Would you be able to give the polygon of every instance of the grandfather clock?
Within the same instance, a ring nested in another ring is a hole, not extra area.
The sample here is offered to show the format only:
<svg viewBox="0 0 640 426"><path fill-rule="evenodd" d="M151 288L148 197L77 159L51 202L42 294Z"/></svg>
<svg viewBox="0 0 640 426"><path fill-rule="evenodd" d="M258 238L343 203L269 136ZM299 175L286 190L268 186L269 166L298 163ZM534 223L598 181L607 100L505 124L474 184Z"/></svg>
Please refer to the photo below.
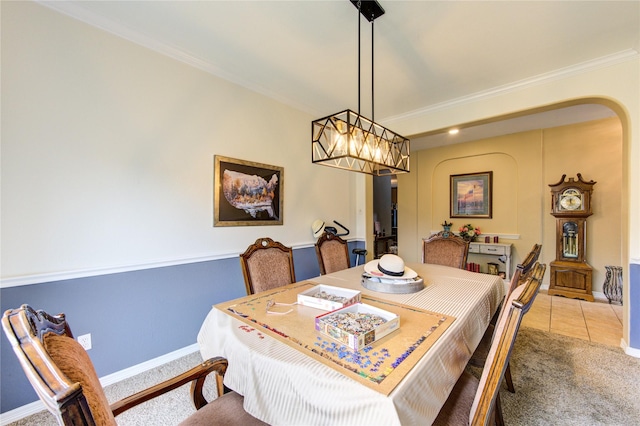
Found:
<svg viewBox="0 0 640 426"><path fill-rule="evenodd" d="M578 182L571 178L566 181L564 174L558 183L550 184L552 197L551 214L556 217L556 259L550 263L550 286L547 294L594 301L592 293L592 268L586 262L586 221L588 216L592 215L591 199L592 189L596 182L592 180L588 182L584 181L580 173L577 174Z"/></svg>

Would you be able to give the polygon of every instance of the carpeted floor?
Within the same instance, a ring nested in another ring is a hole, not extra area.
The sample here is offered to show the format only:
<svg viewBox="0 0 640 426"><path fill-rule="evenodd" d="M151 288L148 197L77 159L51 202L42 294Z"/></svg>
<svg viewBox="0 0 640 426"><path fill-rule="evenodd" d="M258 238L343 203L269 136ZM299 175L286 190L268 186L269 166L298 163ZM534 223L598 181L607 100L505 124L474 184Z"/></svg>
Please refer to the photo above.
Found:
<svg viewBox="0 0 640 426"><path fill-rule="evenodd" d="M621 349L592 343L586 341L523 327L519 332L511 362L516 394L509 393L503 385L501 394L505 423L509 425L577 425L581 426L602 425L640 425L640 360L624 354ZM124 426L175 425L195 411L189 399L189 386L185 386L153 401L128 411L117 418L118 424ZM108 399L114 401L179 373L200 362L199 354L195 353L159 368L105 388ZM53 426L57 423L48 412L43 412L11 424L11 426Z"/></svg>
<svg viewBox="0 0 640 426"><path fill-rule="evenodd" d="M598 344L530 328L522 327L519 332L512 356L511 367L516 393L511 395L503 384L501 394L504 417L506 425L626 425L640 425L640 360L624 354L622 349Z"/></svg>
<svg viewBox="0 0 640 426"><path fill-rule="evenodd" d="M153 426L176 425L193 413L195 409L190 398L190 385L186 384L180 388L131 409L115 418L120 426ZM113 402L140 391L164 380L174 377L199 364L202 360L199 351L169 363L104 388L108 401ZM18 421L7 426L57 426L58 424L54 417L46 410ZM210 386L208 379L205 387ZM205 396L209 395L205 390Z"/></svg>

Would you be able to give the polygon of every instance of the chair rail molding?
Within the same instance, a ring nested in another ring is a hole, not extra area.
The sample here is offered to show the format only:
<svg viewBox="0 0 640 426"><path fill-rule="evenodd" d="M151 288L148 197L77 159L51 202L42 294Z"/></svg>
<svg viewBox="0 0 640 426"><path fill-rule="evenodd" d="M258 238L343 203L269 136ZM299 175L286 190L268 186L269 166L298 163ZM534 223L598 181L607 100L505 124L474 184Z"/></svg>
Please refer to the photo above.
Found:
<svg viewBox="0 0 640 426"><path fill-rule="evenodd" d="M240 252L227 252L222 253L180 258L164 259L142 263L72 270L39 274L32 274L14 277L1 278L0 283L0 288L5 288L22 286L80 278L90 277L125 272L129 272L163 267L184 265L194 263L222 260L239 257ZM291 247L295 250L315 247L315 241L292 244ZM349 243L364 242L364 240L359 238L345 239Z"/></svg>

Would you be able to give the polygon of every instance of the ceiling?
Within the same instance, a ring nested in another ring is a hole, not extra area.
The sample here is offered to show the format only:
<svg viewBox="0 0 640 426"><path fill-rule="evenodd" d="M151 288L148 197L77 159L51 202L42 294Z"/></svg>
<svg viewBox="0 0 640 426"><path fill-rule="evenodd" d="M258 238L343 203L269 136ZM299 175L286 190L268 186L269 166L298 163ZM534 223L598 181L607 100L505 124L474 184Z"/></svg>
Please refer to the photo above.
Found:
<svg viewBox="0 0 640 426"><path fill-rule="evenodd" d="M640 44L640 1L410 1L380 0L386 13L375 21L375 120L384 124L406 116L427 113L467 99L489 96L494 91L574 73L637 57ZM319 118L349 108L371 117L371 32L369 22L362 20L361 108L358 108L358 11L348 0L263 1L39 1L44 5L177 59L304 111ZM608 108L593 105L576 107L465 128L456 139L425 124L424 134L412 135L412 150L509 133L582 121L614 115Z"/></svg>
<svg viewBox="0 0 640 426"><path fill-rule="evenodd" d="M411 150L413 151L500 136L532 130L549 128L606 118L615 116L615 112L603 105L597 104L581 104L547 111L528 114L513 118L503 118L499 117L487 123L479 124L467 123L453 128L460 130L456 135L449 134L449 129L441 129L430 132L425 135L416 135L411 138Z"/></svg>

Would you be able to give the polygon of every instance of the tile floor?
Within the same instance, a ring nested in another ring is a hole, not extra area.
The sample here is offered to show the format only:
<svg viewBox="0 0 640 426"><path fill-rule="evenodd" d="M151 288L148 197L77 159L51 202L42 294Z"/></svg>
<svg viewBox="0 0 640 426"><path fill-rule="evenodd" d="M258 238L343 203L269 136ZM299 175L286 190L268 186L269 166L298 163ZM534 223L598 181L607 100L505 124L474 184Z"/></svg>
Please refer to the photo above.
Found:
<svg viewBox="0 0 640 426"><path fill-rule="evenodd" d="M622 317L623 307L619 305L614 305L603 302L589 302L557 296L549 296L544 290L539 293L530 310L523 318L522 325L572 337L579 338L602 344L619 347L622 339Z"/></svg>

